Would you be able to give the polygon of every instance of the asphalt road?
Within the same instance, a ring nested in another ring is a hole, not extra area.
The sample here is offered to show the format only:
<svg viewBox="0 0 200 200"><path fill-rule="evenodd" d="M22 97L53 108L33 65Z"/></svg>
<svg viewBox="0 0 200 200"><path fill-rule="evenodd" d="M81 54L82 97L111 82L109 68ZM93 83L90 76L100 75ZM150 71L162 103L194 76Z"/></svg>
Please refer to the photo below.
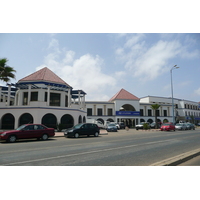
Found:
<svg viewBox="0 0 200 200"><path fill-rule="evenodd" d="M200 129L189 131L162 132L160 131L138 131L131 129L129 131L123 130L118 131L117 133L113 132L108 133L108 135L101 135L98 137L82 137L77 139L73 138L57 137L50 139L47 141L28 140L18 141L15 143L6 143L4 142L0 143L0 165L11 166L149 166L162 161L193 150L200 148Z"/></svg>

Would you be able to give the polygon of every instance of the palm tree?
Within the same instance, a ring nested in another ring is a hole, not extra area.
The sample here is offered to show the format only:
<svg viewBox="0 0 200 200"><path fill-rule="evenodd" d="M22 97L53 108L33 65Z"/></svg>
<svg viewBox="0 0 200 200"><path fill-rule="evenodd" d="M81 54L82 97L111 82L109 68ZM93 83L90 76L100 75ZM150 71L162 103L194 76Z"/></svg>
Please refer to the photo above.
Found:
<svg viewBox="0 0 200 200"><path fill-rule="evenodd" d="M9 82L11 78L15 78L15 76L13 72L16 72L16 70L15 70L11 67L7 66L7 64L5 64L9 61L5 58L1 59L0 60L0 80L4 81L5 82Z"/></svg>
<svg viewBox="0 0 200 200"><path fill-rule="evenodd" d="M154 110L155 114L155 120L156 126L154 127L158 128L157 123L157 112L155 112L159 109L160 105L156 104L152 104L154 105L151 105L151 109Z"/></svg>

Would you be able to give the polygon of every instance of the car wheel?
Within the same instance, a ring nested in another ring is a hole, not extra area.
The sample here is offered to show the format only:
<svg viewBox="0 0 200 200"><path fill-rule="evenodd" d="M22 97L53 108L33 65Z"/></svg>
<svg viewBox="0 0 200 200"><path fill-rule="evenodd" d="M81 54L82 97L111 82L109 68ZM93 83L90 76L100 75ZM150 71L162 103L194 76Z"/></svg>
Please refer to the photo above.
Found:
<svg viewBox="0 0 200 200"><path fill-rule="evenodd" d="M76 138L80 137L79 136L79 133L75 133L74 136Z"/></svg>
<svg viewBox="0 0 200 200"><path fill-rule="evenodd" d="M16 142L17 139L15 135L13 135L9 136L9 138L7 140L7 142L14 143L12 142Z"/></svg>
<svg viewBox="0 0 200 200"><path fill-rule="evenodd" d="M95 132L94 136L97 137L99 136L99 133L97 132Z"/></svg>
<svg viewBox="0 0 200 200"><path fill-rule="evenodd" d="M47 140L48 139L48 135L47 134L43 134L42 136L42 140Z"/></svg>

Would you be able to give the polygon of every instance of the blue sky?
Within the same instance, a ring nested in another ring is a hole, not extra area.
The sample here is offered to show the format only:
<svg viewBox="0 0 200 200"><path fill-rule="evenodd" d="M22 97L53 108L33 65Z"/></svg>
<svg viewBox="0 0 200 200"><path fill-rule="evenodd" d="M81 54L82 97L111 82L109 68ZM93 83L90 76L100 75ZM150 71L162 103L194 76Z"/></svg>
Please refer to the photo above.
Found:
<svg viewBox="0 0 200 200"><path fill-rule="evenodd" d="M46 1L30 1L27 3L21 0L18 1L8 0L1 3L3 8L0 13L1 22L0 43L0 59L5 57L9 60L8 65L12 67L17 71L16 76L16 80L12 80L13 83L43 67L47 67L54 72L75 89L82 89L87 93L86 100L108 100L122 88L130 92L140 98L148 95L170 97L171 95L170 80L170 70L175 64L181 68L173 70L174 97L194 101L200 101L200 86L199 82L200 64L200 55L199 4L197 0L186 1L174 0L163 1L155 0L150 1L146 0L140 1L129 0L119 1L95 1L87 0L83 1L79 0L67 2L62 0L46 2Z"/></svg>
<svg viewBox="0 0 200 200"><path fill-rule="evenodd" d="M171 95L170 74L170 70L175 64L181 68L173 70L173 75L174 97L194 101L200 101L200 84L199 80L200 68L200 34L196 33L190 34L177 33L179 34L163 33L126 34L118 33L62 33L58 34L28 33L0 33L0 58L6 57L9 60L8 65L12 67L17 71L16 76L16 80L12 80L12 84L16 82L20 79L44 67L49 68L75 89L82 89L87 93L86 100L108 100L122 88L130 92L140 98L148 95L170 97Z"/></svg>

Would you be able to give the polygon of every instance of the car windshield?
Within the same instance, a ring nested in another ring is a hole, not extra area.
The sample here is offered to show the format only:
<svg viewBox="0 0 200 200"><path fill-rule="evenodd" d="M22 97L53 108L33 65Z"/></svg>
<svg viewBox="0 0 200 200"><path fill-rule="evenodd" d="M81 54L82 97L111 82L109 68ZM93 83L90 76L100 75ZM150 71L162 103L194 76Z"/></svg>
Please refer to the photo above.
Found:
<svg viewBox="0 0 200 200"><path fill-rule="evenodd" d="M182 124L178 124L180 123L176 124L176 126L182 126Z"/></svg>
<svg viewBox="0 0 200 200"><path fill-rule="evenodd" d="M75 129L76 129L80 128L83 124L78 124L73 127Z"/></svg>
<svg viewBox="0 0 200 200"><path fill-rule="evenodd" d="M163 125L163 126L167 126L171 125L166 123L164 124Z"/></svg>
<svg viewBox="0 0 200 200"><path fill-rule="evenodd" d="M109 124L109 126L115 126L115 124Z"/></svg>
<svg viewBox="0 0 200 200"><path fill-rule="evenodd" d="M23 125L19 127L15 130L21 130L25 127L27 126L25 125Z"/></svg>

